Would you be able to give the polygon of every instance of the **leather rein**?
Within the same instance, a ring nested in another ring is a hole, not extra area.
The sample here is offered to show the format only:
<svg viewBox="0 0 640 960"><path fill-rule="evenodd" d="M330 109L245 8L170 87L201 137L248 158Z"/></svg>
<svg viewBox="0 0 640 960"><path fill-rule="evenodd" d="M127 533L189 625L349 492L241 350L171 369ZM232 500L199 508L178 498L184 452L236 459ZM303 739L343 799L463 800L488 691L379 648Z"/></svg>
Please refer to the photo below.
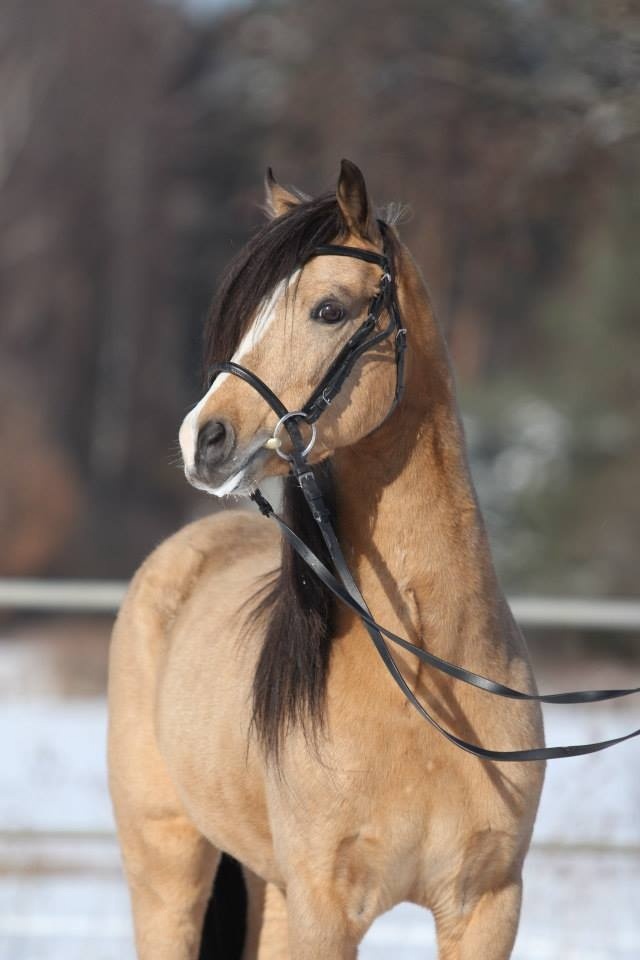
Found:
<svg viewBox="0 0 640 960"><path fill-rule="evenodd" d="M275 513L272 506L257 487L250 496L263 515L276 522L284 538L333 596L357 615L368 633L387 670L406 698L422 717L452 744L479 758L494 761L540 761L595 753L640 735L640 729L613 739L585 744L512 750L494 750L464 740L443 727L415 695L402 674L389 647L389 641L415 656L426 665L444 674L501 698L552 704L576 704L616 699L640 692L640 688L580 691L544 695L525 693L475 673L443 659L380 625L372 615L350 571L331 521L331 516L320 490L314 471L307 458L315 441L317 420L339 393L360 356L378 344L393 337L395 345L396 384L393 401L380 427L398 406L403 392L407 340L398 305L393 263L387 239L387 225L378 221L384 242L383 253L339 245L316 246L311 256L335 256L355 258L381 266L382 272L378 290L371 301L365 320L344 345L303 407L296 411L289 411L275 393L255 373L232 361L220 362L209 367L209 382L222 371L239 377L259 393L280 419L274 429L272 448L287 461L325 543L334 568L330 570L283 519ZM282 453L278 436L283 426L291 439L291 453ZM312 427L311 440L305 444L300 428L300 420ZM388 317L388 323L379 330L379 321L385 311Z"/></svg>

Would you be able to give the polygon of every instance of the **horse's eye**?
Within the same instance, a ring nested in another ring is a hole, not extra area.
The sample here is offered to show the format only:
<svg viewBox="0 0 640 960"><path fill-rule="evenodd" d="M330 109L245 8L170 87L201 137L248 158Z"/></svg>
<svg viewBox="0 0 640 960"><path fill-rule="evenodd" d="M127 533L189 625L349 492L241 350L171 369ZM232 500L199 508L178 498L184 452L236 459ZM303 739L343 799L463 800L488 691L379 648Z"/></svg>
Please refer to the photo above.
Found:
<svg viewBox="0 0 640 960"><path fill-rule="evenodd" d="M315 308L312 313L312 318L321 322L329 324L335 324L341 322L345 316L345 309L341 304L335 301L324 301Z"/></svg>

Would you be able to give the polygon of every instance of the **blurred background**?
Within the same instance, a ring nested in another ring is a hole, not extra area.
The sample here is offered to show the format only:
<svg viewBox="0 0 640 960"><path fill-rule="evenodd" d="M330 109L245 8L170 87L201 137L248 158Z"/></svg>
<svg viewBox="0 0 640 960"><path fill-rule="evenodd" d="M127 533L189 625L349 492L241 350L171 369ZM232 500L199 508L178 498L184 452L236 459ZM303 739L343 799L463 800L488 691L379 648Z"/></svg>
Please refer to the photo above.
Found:
<svg viewBox="0 0 640 960"><path fill-rule="evenodd" d="M571 599L575 615L522 616L544 687L627 684L640 676L640 539L640 393L637 285L640 273L640 8L630 0L270 0L1 0L0 9L0 576L5 592L0 613L0 733L6 754L0 776L0 958L131 957L128 920L103 775L105 654L112 613L120 587L151 548L182 523L216 506L186 485L178 462L177 427L200 392L200 331L220 270L262 220L263 174L269 164L280 180L314 194L334 186L343 155L361 165L375 200L409 205L401 233L424 272L452 352L476 481L503 584L517 598ZM638 747L632 745L551 771L532 858L518 959L638 957L640 929L630 893L640 880ZM14 578L118 581L93 615L70 603L54 616L47 601L28 613L18 610ZM549 740L591 739L640 726L638 706L624 704L548 714ZM362 956L433 957L429 921L402 909L373 929ZM629 600L588 617L586 601Z"/></svg>

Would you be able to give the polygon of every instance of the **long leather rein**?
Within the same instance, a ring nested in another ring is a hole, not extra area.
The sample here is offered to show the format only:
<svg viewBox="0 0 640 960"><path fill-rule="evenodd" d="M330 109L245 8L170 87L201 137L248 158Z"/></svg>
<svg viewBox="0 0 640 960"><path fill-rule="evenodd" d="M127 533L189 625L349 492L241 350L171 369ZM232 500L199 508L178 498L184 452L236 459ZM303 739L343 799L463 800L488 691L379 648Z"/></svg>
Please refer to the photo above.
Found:
<svg viewBox="0 0 640 960"><path fill-rule="evenodd" d="M403 393L406 337L397 300L393 264L386 237L386 224L379 222L384 242L383 253L339 245L323 245L314 249L312 256L336 256L351 257L379 265L383 270L378 291L370 303L366 319L342 348L303 407L297 411L289 411L279 398L255 373L232 361L220 362L209 367L209 380L223 372L239 377L259 393L280 419L273 437L282 425L288 431L292 446L290 454L281 454L287 460L325 543L334 568L333 573L276 512L257 487L250 496L263 514L276 522L282 535L303 561L333 595L359 617L389 673L406 698L425 720L455 746L481 759L496 761L539 761L595 753L640 735L640 729L613 739L585 744L512 750L494 750L464 740L443 727L421 702L407 683L389 648L389 641L417 657L425 664L455 679L502 698L553 704L576 704L616 699L640 692L640 688L578 691L544 695L527 693L504 685L445 660L380 625L372 615L352 575L331 522L331 515L323 498L313 468L307 459L311 444L305 444L298 420L313 426L338 394L360 356L378 344L393 336L395 344L396 384L394 397L385 421L399 404ZM379 330L379 321L384 311L388 316L388 323Z"/></svg>

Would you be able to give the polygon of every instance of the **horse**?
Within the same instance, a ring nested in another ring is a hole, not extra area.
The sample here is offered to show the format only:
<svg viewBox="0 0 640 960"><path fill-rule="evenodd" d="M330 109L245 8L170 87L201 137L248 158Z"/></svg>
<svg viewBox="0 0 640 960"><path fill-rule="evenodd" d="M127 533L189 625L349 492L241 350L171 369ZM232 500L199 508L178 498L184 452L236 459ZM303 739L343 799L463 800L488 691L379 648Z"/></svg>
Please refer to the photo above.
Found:
<svg viewBox="0 0 640 960"><path fill-rule="evenodd" d="M519 922L523 869L543 784L544 762L502 764L458 749L422 718L384 668L360 616L334 599L266 517L245 507L220 511L186 526L159 546L137 570L117 619L110 652L109 707L110 788L133 912L139 960L195 960L203 955L203 928L213 881L223 853L241 863L249 895L244 959L341 960L357 957L358 945L376 917L404 900L421 905L434 914L439 960L506 960L511 954ZM297 425L334 520L350 570L376 619L424 650L536 695L525 642L501 592L469 470L450 361L422 276L392 222L376 219L362 172L344 159L335 191L312 199L266 176L267 220L230 266L213 303L205 340L205 365L218 371L182 424L179 435L186 477L192 485L218 497L250 495L262 478L284 477L284 515L302 538L327 559L288 463L291 446L271 405L233 370L249 369L292 411L298 410L362 323L382 286L380 257L390 257L406 350L402 393L398 389L397 334L378 338L351 363L337 396L328 396L314 436L300 413ZM394 657L409 692L452 735L499 749L521 750L544 741L541 713L536 701L494 703L487 693L436 672L401 648ZM386 300L374 324L383 325L390 307Z"/></svg>

